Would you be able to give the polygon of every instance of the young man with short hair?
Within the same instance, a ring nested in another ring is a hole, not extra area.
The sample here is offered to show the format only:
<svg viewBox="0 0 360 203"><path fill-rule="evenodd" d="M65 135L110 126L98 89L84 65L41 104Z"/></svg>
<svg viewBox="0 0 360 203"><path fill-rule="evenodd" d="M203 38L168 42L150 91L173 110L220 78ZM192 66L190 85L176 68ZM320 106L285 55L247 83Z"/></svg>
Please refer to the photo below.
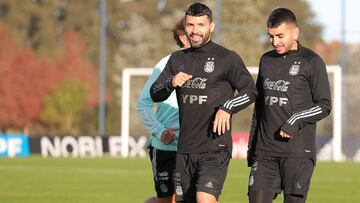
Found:
<svg viewBox="0 0 360 203"><path fill-rule="evenodd" d="M316 122L329 115L331 108L330 88L325 64L319 56L309 49L304 47L298 42L299 30L294 13L286 8L277 8L268 16L267 26L269 41L274 49L264 54L260 61L257 83L258 96L256 101L249 141L248 164L251 168L249 179L249 203L270 203L283 190L285 203L304 203L310 186L310 181L316 161L315 136L316 132Z"/></svg>

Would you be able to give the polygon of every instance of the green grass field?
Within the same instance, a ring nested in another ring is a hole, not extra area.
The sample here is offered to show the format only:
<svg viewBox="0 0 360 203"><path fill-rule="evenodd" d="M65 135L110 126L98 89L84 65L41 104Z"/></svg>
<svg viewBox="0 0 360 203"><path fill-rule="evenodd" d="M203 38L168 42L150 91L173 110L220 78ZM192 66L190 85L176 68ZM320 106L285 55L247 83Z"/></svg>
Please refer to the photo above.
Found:
<svg viewBox="0 0 360 203"><path fill-rule="evenodd" d="M151 174L150 163L148 159L95 158L82 159L74 158L49 158L32 157L28 158L17 158L13 159L5 158L0 158L0 203L142 203L145 198L154 194ZM318 162L313 178L308 200L309 203L355 203L360 202L360 163L338 163ZM247 182L249 169L243 160L232 160L223 193L220 198L220 203L238 203L247 202ZM278 197L275 202L280 203L283 199Z"/></svg>

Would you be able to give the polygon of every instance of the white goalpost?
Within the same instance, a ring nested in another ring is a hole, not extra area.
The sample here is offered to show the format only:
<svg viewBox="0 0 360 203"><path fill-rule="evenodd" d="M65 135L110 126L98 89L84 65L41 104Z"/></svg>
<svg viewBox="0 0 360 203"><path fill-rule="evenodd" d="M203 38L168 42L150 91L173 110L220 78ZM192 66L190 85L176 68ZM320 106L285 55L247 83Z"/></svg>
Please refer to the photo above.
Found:
<svg viewBox="0 0 360 203"><path fill-rule="evenodd" d="M122 77L122 86L121 119L121 156L124 157L128 157L129 151L129 131L130 109L130 81L131 77L136 76L147 76L152 74L153 68L126 68L123 70Z"/></svg>
<svg viewBox="0 0 360 203"><path fill-rule="evenodd" d="M333 91L332 95L333 117L333 133L332 144L333 150L332 159L337 162L341 161L343 160L342 151L342 99L341 101L342 95L342 71L340 66L336 65L330 65L332 66L327 66L327 71L334 74L333 79Z"/></svg>
<svg viewBox="0 0 360 203"><path fill-rule="evenodd" d="M337 162L345 159L342 155L342 95L342 73L340 65L327 65L327 72L333 74L332 81L333 86L332 93L332 111L333 116L332 120L333 124L331 145L332 143L332 160ZM127 68L123 69L122 76L122 92L121 121L121 157L128 157L129 153L129 131L130 109L130 90L131 86L130 82L132 77L141 76L147 76L151 74L153 70L153 68L138 67L140 68ZM248 69L250 73L254 75L258 74L258 67L249 67Z"/></svg>

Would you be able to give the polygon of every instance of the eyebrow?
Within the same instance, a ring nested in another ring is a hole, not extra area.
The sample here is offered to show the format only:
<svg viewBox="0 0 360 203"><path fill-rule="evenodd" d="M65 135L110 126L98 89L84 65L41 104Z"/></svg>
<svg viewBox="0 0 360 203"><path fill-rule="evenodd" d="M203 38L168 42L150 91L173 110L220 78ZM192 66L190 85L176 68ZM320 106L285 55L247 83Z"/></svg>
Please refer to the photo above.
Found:
<svg viewBox="0 0 360 203"><path fill-rule="evenodd" d="M284 33L272 34L268 32L267 34L271 36L277 36L284 35Z"/></svg>

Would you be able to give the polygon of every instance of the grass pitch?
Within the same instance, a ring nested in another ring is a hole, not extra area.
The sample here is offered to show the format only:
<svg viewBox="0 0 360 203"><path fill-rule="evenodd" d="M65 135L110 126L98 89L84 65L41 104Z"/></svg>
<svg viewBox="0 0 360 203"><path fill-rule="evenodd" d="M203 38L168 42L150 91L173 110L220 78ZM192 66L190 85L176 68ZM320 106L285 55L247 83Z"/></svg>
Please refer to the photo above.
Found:
<svg viewBox="0 0 360 203"><path fill-rule="evenodd" d="M149 159L93 158L44 158L34 156L27 158L17 158L13 159L5 158L0 158L0 203L142 203L146 198L155 194L153 187L151 167ZM318 162L312 180L310 191L307 202L312 203L351 203L360 202L360 163L344 163ZM249 169L244 160L232 160L230 166L228 176L224 188L223 193L220 198L221 203L247 203L247 182ZM278 197L275 203L282 203L282 197Z"/></svg>

